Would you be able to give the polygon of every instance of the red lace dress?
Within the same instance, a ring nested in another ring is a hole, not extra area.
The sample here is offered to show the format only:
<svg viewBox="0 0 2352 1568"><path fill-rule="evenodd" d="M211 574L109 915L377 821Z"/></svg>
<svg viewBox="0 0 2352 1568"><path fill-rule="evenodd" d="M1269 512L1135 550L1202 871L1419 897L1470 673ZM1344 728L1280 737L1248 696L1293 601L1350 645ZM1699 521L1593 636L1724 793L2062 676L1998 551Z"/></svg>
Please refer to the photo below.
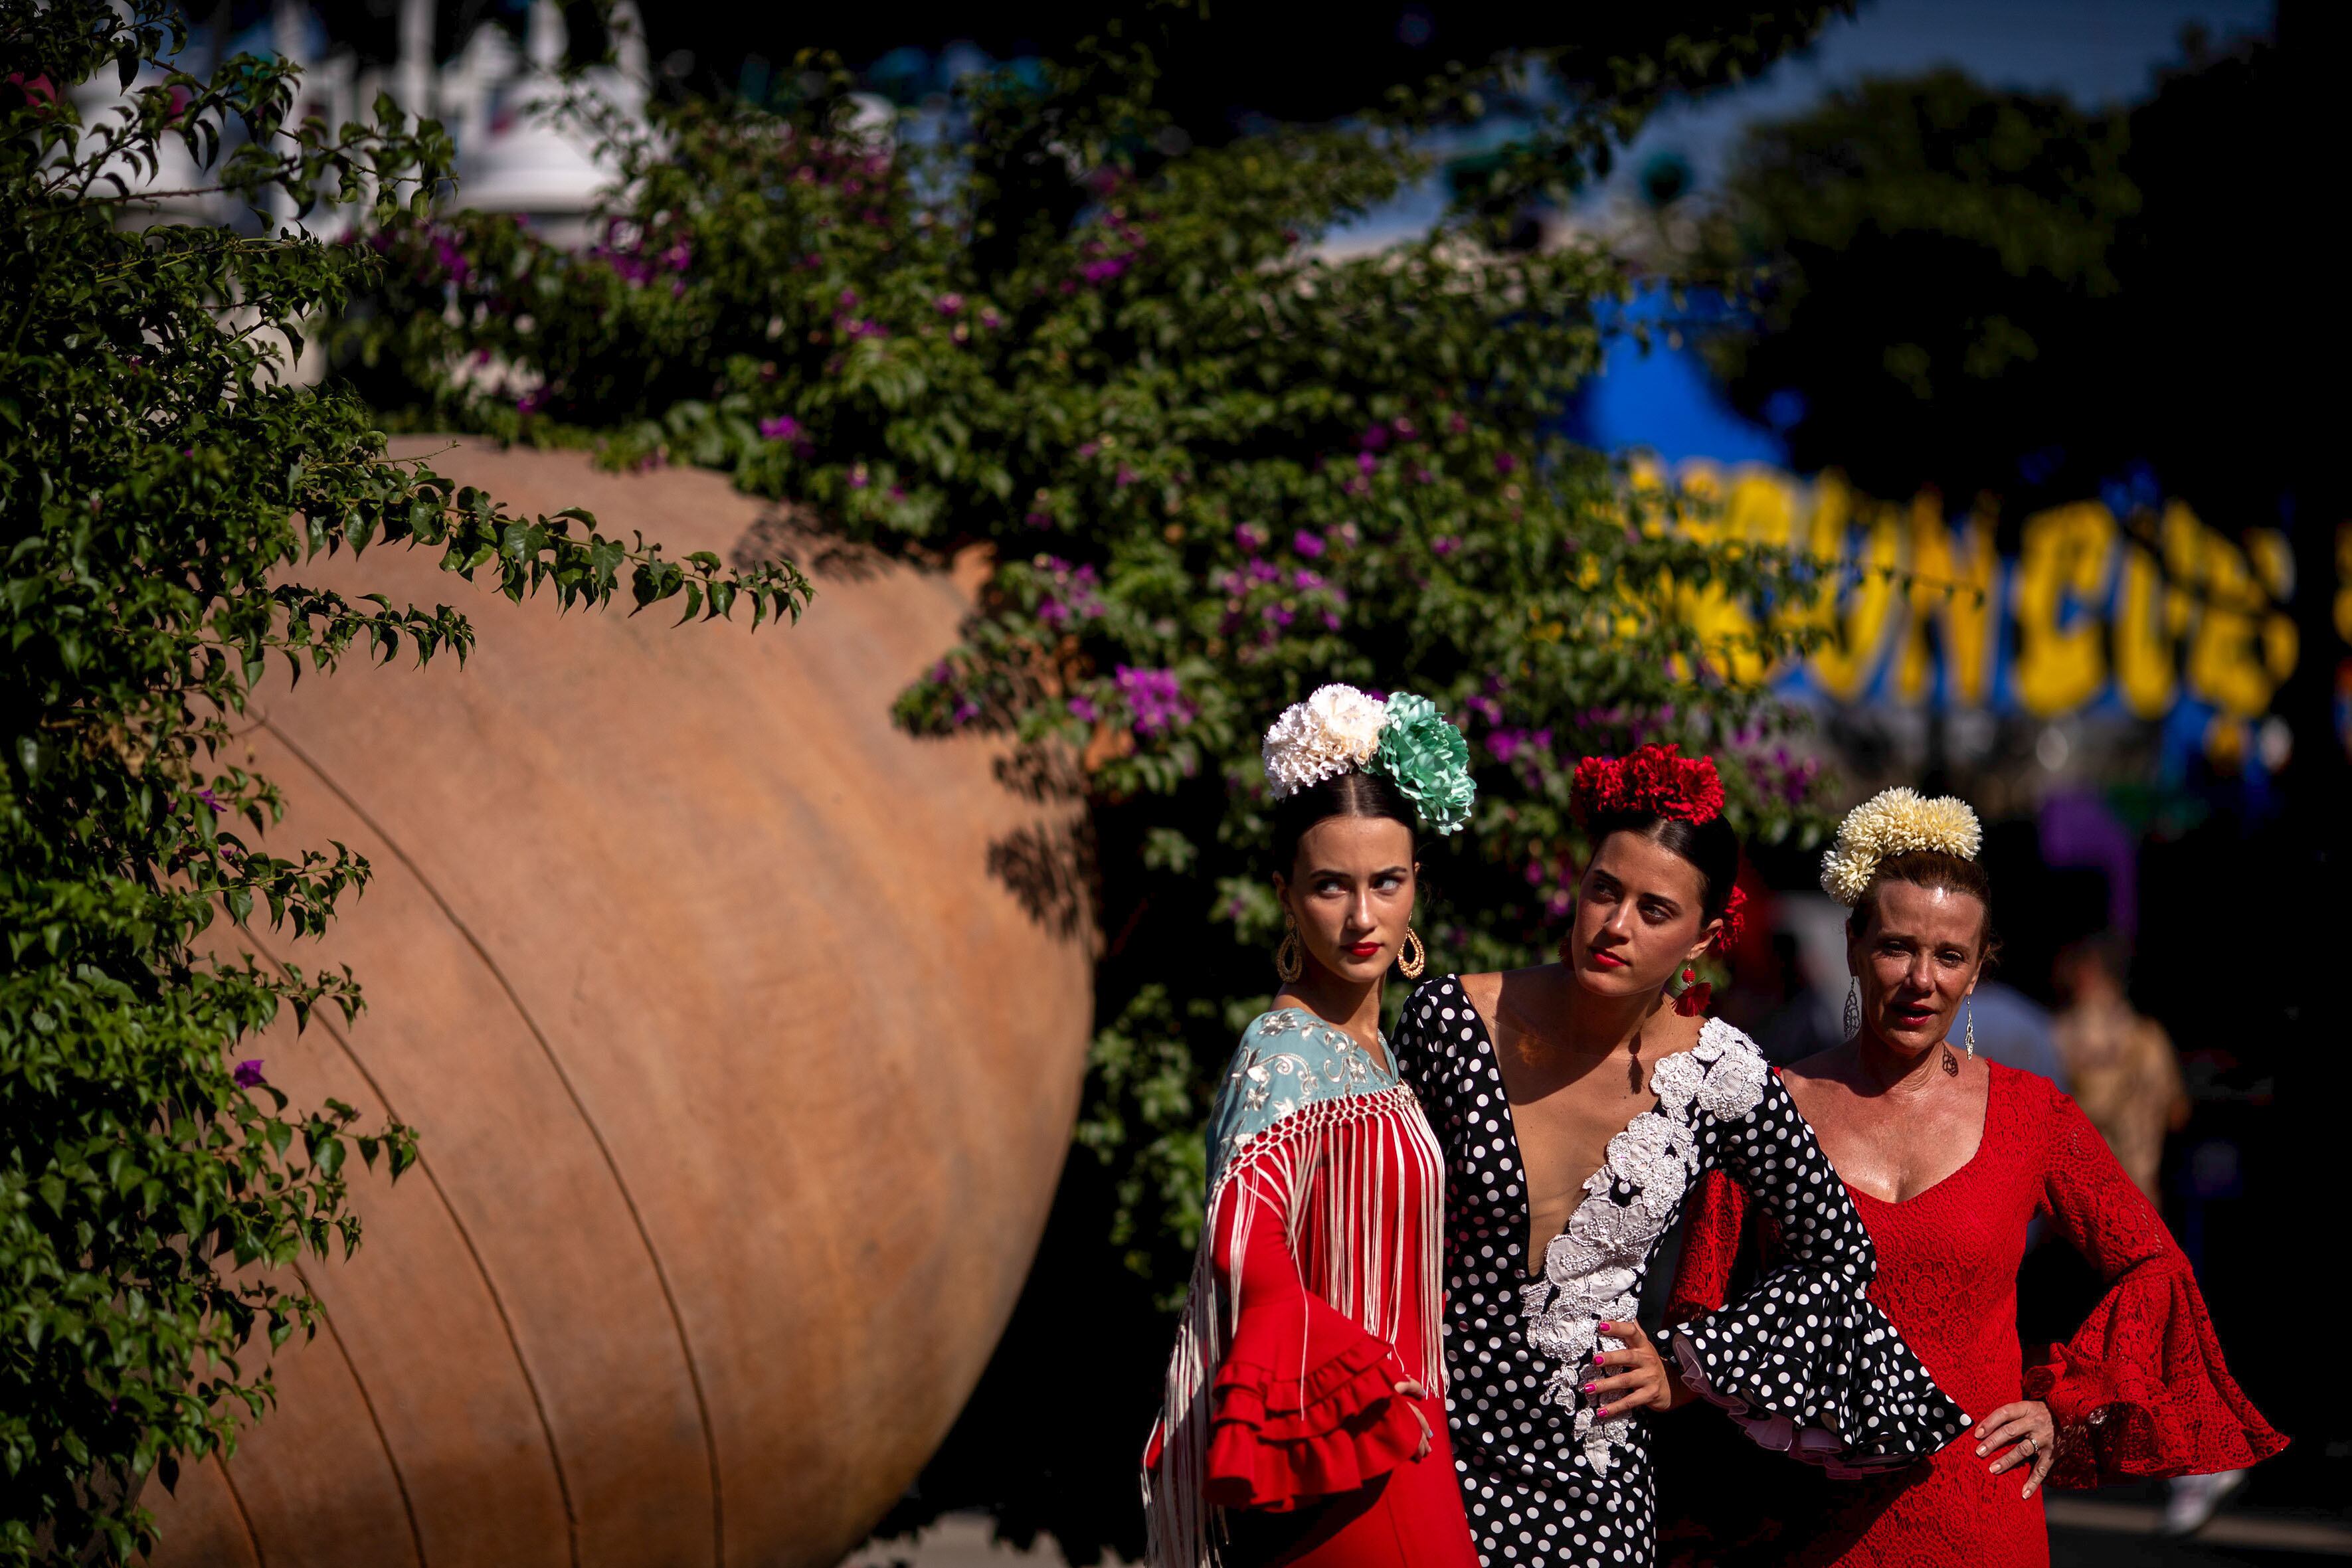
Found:
<svg viewBox="0 0 2352 1568"><path fill-rule="evenodd" d="M1439 1275L1444 1175L1442 1157L1412 1092L1352 1038L1297 1008L1265 1014L1246 1030L1211 1119L1208 1218L1160 1412L1143 1458L1150 1568L1296 1564L1307 1568L1477 1568L1446 1436ZM1398 1391L1407 1382L1426 1390L1418 1399Z"/></svg>
<svg viewBox="0 0 2352 1568"><path fill-rule="evenodd" d="M1991 1062L1984 1127L1977 1153L1956 1173L1899 1205L1847 1187L1877 1249L1878 1273L1867 1294L1975 1422L2021 1398L2045 1401L2058 1430L2060 1457L2045 1485L2068 1488L2244 1467L2285 1447L2231 1378L2188 1262L2157 1214L2074 1102L2043 1078ZM2050 1561L2042 1495L2021 1499L2026 1469L1992 1475L1965 1432L1925 1464L1878 1479L1812 1492L1809 1506L1775 1506L1768 1560L1846 1568L2040 1568ZM2094 1265L2109 1288L2072 1339L2025 1353L2017 1334L2016 1283L2030 1221L2042 1215ZM1714 1309L1723 1301L1748 1200L1717 1173L1694 1199L1669 1322Z"/></svg>

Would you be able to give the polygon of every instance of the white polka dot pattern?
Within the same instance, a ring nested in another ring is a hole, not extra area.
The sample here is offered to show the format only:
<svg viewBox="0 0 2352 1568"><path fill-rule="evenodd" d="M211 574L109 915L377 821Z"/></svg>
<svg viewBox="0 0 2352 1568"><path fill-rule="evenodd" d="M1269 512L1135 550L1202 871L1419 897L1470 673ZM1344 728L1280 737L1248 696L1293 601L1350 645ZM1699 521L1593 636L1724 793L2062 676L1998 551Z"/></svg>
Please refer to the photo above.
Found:
<svg viewBox="0 0 2352 1568"><path fill-rule="evenodd" d="M1672 1109L1634 1119L1661 1121L1658 1158L1638 1160L1634 1181L1605 1164L1548 1261L1581 1255L1570 1239L1580 1228L1610 1233L1611 1301L1634 1300L1697 1175L1720 1165L1769 1206L1791 1247L1786 1260L1748 1298L1664 1341L1721 1403L1739 1405L1759 1440L1804 1432L1841 1434L1829 1447L1864 1462L1883 1452L1898 1464L1941 1447L1964 1421L1863 1292L1875 1270L1867 1231L1778 1079L1762 1072L1751 1040L1713 1019L1701 1036L1709 1050L1665 1059L1690 1080ZM1526 1564L1648 1567L1654 1560L1654 1483L1644 1418L1598 1424L1611 1435L1605 1457L1588 1451L1591 1416L1575 1403L1594 1344L1570 1362L1546 1291L1528 1294L1528 1190L1493 1044L1453 976L1429 980L1410 997L1391 1047L1401 1074L1417 1093L1446 1154L1445 1322L1449 1426L1473 1533L1487 1568Z"/></svg>

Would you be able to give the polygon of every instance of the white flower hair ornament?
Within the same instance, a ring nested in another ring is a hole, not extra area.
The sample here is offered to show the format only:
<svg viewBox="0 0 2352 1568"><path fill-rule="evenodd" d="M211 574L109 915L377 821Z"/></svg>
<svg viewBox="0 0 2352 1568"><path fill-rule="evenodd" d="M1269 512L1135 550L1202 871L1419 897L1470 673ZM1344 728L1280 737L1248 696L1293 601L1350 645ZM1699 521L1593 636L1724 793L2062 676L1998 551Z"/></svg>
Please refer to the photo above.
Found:
<svg viewBox="0 0 2352 1568"><path fill-rule="evenodd" d="M1888 788L1849 811L1840 825L1835 842L1824 855L1820 883L1826 894L1849 908L1856 905L1866 892L1879 864L1887 858L1913 852L1937 852L1974 862L1982 844L1982 831L1975 811L1957 797L1926 798L1906 787Z"/></svg>
<svg viewBox="0 0 2352 1568"><path fill-rule="evenodd" d="M1280 800L1351 769L1384 775L1413 803L1423 823L1448 835L1466 825L1475 791L1469 775L1466 741L1428 699L1408 693L1395 694L1384 703L1350 685L1331 683L1285 710L1265 735L1263 748L1264 766L1275 798Z"/></svg>

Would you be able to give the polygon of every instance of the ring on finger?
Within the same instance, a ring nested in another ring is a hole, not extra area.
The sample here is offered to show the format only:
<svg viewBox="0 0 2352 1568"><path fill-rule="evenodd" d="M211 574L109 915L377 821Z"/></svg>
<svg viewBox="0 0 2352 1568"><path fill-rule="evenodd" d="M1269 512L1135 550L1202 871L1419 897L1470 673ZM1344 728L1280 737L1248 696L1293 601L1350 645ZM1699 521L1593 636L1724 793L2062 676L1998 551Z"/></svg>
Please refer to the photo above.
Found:
<svg viewBox="0 0 2352 1568"><path fill-rule="evenodd" d="M2028 1435L2022 1441L2021 1445L2027 1457L2033 1457L2039 1450L2037 1440L2032 1435Z"/></svg>

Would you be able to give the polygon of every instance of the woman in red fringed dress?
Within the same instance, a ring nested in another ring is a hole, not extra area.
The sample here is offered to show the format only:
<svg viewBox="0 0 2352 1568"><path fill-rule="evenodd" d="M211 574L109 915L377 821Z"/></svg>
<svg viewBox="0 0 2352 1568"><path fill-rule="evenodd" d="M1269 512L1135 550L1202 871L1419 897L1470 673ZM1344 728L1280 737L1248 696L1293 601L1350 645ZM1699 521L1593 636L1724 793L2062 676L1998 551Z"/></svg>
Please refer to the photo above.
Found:
<svg viewBox="0 0 2352 1568"><path fill-rule="evenodd" d="M1408 694L1381 704L1348 687L1325 687L1285 714L1266 742L1276 798L1274 888L1288 920L1276 966L1284 984L1273 1008L1244 1029L1218 1095L1209 1128L1209 1197L1201 1248L1143 1471L1151 1568L1477 1568L1445 1432L1440 1286L1444 1163L1412 1091L1399 1081L1379 1030L1381 982L1391 963L1418 977L1424 957L1408 923L1415 897L1416 824L1451 832L1466 818L1470 782L1444 738L1459 735ZM1444 729L1433 747L1380 747L1398 727ZM1393 752L1422 761L1391 766Z"/></svg>
<svg viewBox="0 0 2352 1568"><path fill-rule="evenodd" d="M1990 947L1990 883L1974 859L1979 835L1965 804L1890 790L1851 814L1825 865L1823 886L1852 906L1848 956L1857 982L1852 1042L1786 1068L1781 1076L1860 1211L1876 1249L1879 1270L1868 1293L1975 1425L1924 1465L1792 1508L1783 1488L1759 1545L1770 1561L1854 1568L2042 1568L2050 1559L2040 1489L2243 1468L2285 1447L2231 1378L2189 1267L2156 1211L2074 1103L2046 1080L1980 1059L1948 1040ZM2017 1335L2016 1281L2031 1221L2044 1217L2099 1270L2107 1293L2072 1339L2026 1354ZM1716 1175L1695 1199L1669 1321L1711 1310L1723 1301L1748 1206L1744 1193ZM1738 1557L1720 1543L1686 1554L1701 1562Z"/></svg>

